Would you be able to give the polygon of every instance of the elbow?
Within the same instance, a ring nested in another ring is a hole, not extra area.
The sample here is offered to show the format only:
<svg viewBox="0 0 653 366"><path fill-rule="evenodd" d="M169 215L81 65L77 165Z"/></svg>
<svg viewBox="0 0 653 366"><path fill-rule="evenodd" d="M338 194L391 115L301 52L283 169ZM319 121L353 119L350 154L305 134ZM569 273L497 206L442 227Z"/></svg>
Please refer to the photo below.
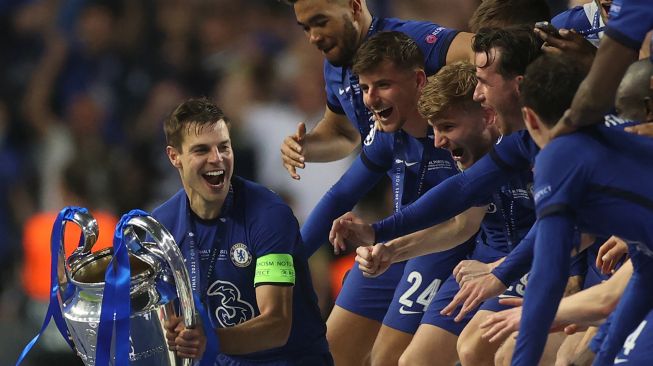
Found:
<svg viewBox="0 0 653 366"><path fill-rule="evenodd" d="M288 314L287 316L279 316L272 319L271 326L272 331L270 339L271 341L270 348L275 348L284 346L288 341L291 332L292 326L292 315Z"/></svg>

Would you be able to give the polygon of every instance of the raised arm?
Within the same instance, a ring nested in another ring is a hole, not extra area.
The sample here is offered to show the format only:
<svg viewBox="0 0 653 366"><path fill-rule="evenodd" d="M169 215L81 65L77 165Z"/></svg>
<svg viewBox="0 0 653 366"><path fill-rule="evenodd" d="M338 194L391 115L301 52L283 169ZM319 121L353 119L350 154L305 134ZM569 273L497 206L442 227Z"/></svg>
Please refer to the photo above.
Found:
<svg viewBox="0 0 653 366"><path fill-rule="evenodd" d="M326 107L323 119L307 134L305 124L300 122L296 133L285 138L280 148L284 167L294 179L301 179L296 172L296 168L305 168L305 162L327 162L341 159L349 155L360 143L359 133L345 115L336 113Z"/></svg>
<svg viewBox="0 0 653 366"><path fill-rule="evenodd" d="M454 38L451 43L448 50L446 58L446 64L450 64L459 61L469 61L470 63L474 63L474 53L472 49L472 39L474 35L473 33L463 32L459 32Z"/></svg>
<svg viewBox="0 0 653 366"><path fill-rule="evenodd" d="M309 256L319 249L321 245L328 241L328 236L331 224L335 219L344 213L352 209L357 202L380 180L384 173L381 171L376 171L368 168L359 156L355 160L350 167L343 175L325 194L311 212L301 229L301 235Z"/></svg>
<svg viewBox="0 0 653 366"><path fill-rule="evenodd" d="M380 243L373 246L358 247L356 260L359 264L359 267L365 276L374 277L383 273L393 263L404 261L419 256L448 250L464 242L477 232L486 211L486 207L474 207L441 224L401 237L386 243Z"/></svg>
<svg viewBox="0 0 653 366"><path fill-rule="evenodd" d="M413 203L403 208L393 215L372 225L376 242L386 241L424 229L443 222L482 202L511 177L510 172L502 169L488 154L482 158L466 171L449 178L431 189Z"/></svg>

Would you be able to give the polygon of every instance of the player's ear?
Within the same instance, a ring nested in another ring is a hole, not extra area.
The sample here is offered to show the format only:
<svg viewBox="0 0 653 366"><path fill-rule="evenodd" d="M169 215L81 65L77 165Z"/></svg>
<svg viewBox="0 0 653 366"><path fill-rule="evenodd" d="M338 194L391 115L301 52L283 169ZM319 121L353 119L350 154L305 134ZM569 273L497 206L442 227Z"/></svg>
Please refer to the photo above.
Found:
<svg viewBox="0 0 653 366"><path fill-rule="evenodd" d="M353 15L355 20L359 20L361 13L362 15L363 9L363 5L361 0L349 0L351 11L352 9Z"/></svg>
<svg viewBox="0 0 653 366"><path fill-rule="evenodd" d="M176 168L181 168L180 156L179 152L175 147L168 145L166 148L166 153L172 165Z"/></svg>
<svg viewBox="0 0 653 366"><path fill-rule="evenodd" d="M528 107L522 107L521 109L524 122L526 126L529 131L536 131L540 130L540 125L539 127L540 122L536 115L532 109Z"/></svg>
<svg viewBox="0 0 653 366"><path fill-rule="evenodd" d="M421 90L424 88L427 83L427 77L424 70L422 69L418 69L414 72L416 72L416 76L417 84L418 89Z"/></svg>

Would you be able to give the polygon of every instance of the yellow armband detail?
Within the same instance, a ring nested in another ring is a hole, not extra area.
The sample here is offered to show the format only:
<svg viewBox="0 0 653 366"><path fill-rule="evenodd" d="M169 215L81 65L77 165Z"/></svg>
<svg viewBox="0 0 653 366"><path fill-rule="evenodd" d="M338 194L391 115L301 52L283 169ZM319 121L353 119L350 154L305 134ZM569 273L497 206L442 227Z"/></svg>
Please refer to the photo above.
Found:
<svg viewBox="0 0 653 366"><path fill-rule="evenodd" d="M295 273L293 261L293 257L289 254L268 254L257 259L255 272L254 283L255 286L262 283L274 283L295 285Z"/></svg>

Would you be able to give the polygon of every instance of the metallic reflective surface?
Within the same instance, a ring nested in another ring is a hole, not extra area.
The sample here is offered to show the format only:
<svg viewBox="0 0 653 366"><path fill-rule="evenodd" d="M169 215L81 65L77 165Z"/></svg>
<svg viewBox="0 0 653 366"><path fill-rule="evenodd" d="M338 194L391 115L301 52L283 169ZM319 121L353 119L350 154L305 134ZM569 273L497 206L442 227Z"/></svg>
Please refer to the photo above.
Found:
<svg viewBox="0 0 653 366"><path fill-rule="evenodd" d="M189 277L180 252L174 240L167 230L150 216L133 217L125 227L124 236L125 244L129 250L129 259L131 272L130 287L130 365L161 365L166 366L191 365L191 360L177 359L173 352L168 351L165 335L164 321L175 312L173 301L178 298L182 316L188 328L196 325L195 311ZM83 242L64 262L62 249L59 256L60 303L68 329L78 354L87 366L95 365L97 333L101 312L105 273L112 258L113 247L96 252L90 252L98 234L97 224L90 214L77 213L72 221L82 228ZM140 241L144 231L153 242ZM115 353L115 338L110 349ZM115 364L115 357L111 357L111 365Z"/></svg>

